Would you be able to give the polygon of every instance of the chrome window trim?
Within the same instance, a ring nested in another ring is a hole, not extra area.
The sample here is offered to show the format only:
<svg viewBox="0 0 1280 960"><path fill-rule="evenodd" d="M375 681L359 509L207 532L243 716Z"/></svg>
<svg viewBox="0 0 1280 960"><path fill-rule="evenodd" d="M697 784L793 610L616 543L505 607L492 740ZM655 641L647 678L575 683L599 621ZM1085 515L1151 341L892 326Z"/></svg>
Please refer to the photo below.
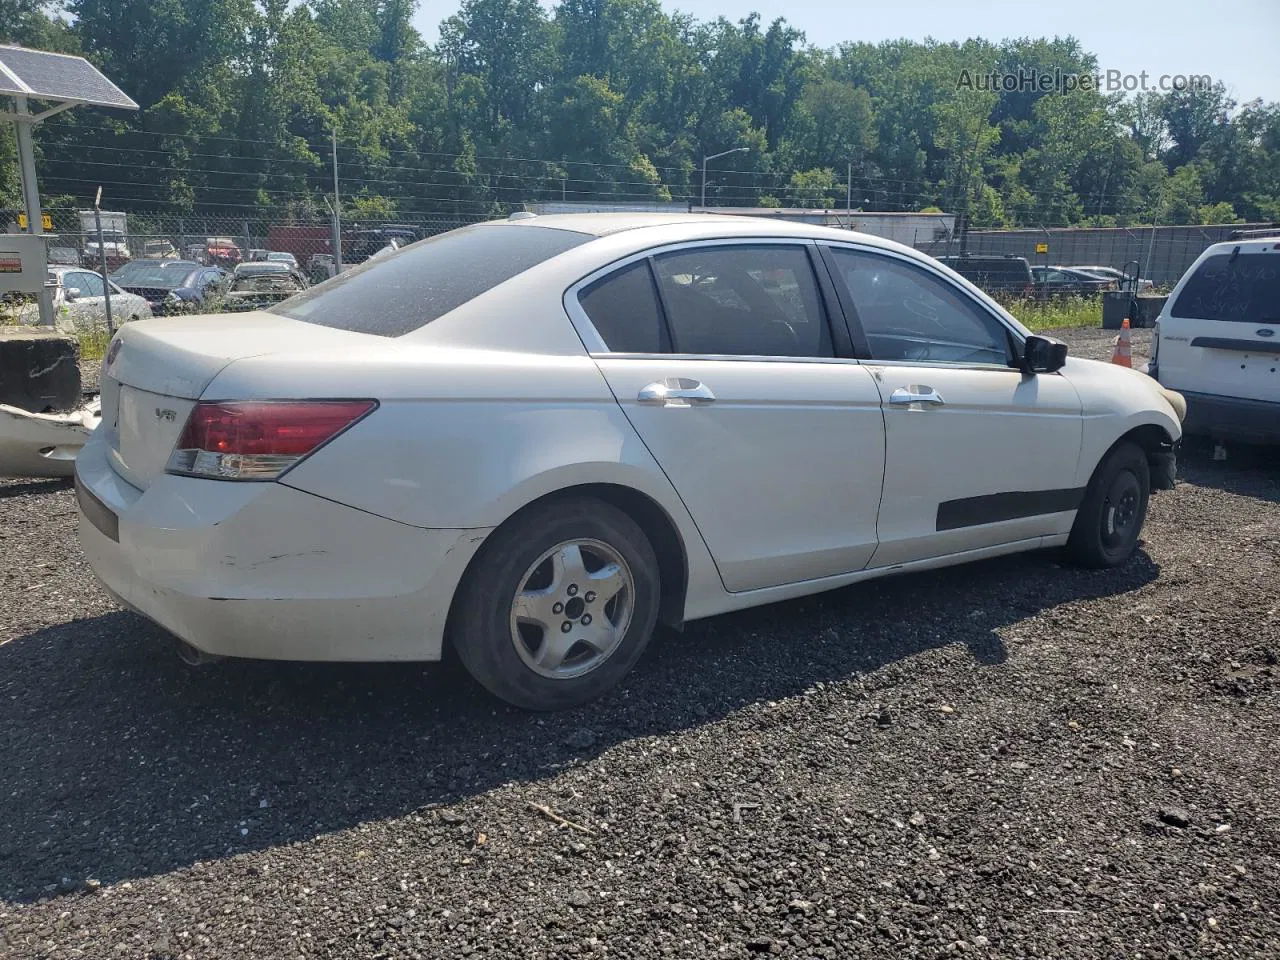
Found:
<svg viewBox="0 0 1280 960"><path fill-rule="evenodd" d="M571 285L563 295L562 304L590 357L603 359L720 360L807 363L823 362L858 363L850 358L830 357L783 357L772 355L658 353L652 354L611 351L581 306L577 296L586 287L637 262L665 254L684 250L718 246L797 246L809 249L811 269L815 269L814 260L821 262L816 241L810 238L763 236L704 239L676 242L653 247L626 256L597 269ZM826 316L827 323L843 322L843 318Z"/></svg>

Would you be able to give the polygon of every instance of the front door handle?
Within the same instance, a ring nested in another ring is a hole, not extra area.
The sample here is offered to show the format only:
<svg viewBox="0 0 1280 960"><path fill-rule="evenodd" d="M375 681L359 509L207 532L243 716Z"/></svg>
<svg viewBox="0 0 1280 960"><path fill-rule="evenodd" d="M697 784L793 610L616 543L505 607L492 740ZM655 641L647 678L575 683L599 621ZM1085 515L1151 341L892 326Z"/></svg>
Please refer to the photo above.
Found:
<svg viewBox="0 0 1280 960"><path fill-rule="evenodd" d="M702 382L686 378L668 378L661 381L656 381L645 386L638 392L637 399L639 403L669 407L684 407L713 403L716 398L713 392Z"/></svg>
<svg viewBox="0 0 1280 960"><path fill-rule="evenodd" d="M894 390L890 397L890 403L896 405L908 405L918 403L936 405L942 405L945 401L932 387L920 385L913 385L908 387L901 387Z"/></svg>

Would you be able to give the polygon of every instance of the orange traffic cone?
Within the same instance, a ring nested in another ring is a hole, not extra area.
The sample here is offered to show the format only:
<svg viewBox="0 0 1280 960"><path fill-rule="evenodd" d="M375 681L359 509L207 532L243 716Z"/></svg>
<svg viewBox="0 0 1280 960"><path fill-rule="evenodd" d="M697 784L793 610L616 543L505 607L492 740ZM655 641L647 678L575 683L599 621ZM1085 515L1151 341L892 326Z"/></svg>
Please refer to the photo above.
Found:
<svg viewBox="0 0 1280 960"><path fill-rule="evenodd" d="M1126 317L1122 323L1119 336L1116 341L1115 350L1111 362L1118 365L1132 368L1131 337L1130 321Z"/></svg>

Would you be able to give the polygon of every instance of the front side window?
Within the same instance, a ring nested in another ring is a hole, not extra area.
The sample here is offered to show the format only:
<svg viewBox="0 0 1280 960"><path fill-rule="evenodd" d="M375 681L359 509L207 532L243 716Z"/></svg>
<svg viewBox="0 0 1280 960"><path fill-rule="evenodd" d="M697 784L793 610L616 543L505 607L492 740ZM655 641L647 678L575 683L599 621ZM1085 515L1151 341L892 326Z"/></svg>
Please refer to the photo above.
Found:
<svg viewBox="0 0 1280 960"><path fill-rule="evenodd" d="M104 284L100 275L84 271L69 275L67 286L79 288L81 297L99 297L105 295Z"/></svg>
<svg viewBox="0 0 1280 960"><path fill-rule="evenodd" d="M802 246L754 244L750 245L712 245L657 255L653 261L674 352L682 354L796 357L830 357L834 355L830 333L819 290L806 250Z"/></svg>
<svg viewBox="0 0 1280 960"><path fill-rule="evenodd" d="M1009 336L1003 324L948 281L904 260L866 252L831 248L839 282L843 284L868 341L871 359L887 361L910 361L1008 365L1011 358Z"/></svg>
<svg viewBox="0 0 1280 960"><path fill-rule="evenodd" d="M1280 253L1243 253L1235 255L1224 253L1208 257L1187 281L1170 308L1171 317L1231 322L1280 323Z"/></svg>

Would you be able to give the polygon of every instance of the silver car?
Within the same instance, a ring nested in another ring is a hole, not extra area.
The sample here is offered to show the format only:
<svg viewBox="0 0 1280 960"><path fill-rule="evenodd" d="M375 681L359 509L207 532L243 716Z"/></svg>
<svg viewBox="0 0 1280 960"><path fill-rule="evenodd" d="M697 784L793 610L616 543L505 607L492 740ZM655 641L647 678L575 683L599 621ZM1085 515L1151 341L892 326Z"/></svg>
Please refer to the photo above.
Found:
<svg viewBox="0 0 1280 960"><path fill-rule="evenodd" d="M106 330L106 291L102 274L84 268L51 266L48 271L48 282L53 285L53 302L56 328L62 332L74 334L91 330ZM124 291L113 282L105 281L110 284L112 313L114 324L152 317L152 312L145 298Z"/></svg>

